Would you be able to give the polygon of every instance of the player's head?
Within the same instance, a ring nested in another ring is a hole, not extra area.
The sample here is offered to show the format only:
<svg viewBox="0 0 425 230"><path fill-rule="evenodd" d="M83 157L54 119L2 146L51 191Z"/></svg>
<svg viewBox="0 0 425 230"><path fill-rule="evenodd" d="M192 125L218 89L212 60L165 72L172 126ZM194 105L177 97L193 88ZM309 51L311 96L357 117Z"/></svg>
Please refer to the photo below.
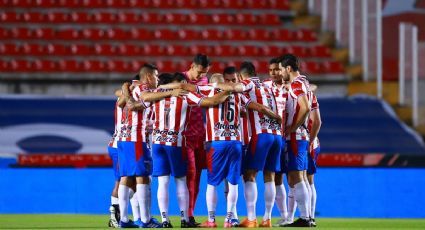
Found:
<svg viewBox="0 0 425 230"><path fill-rule="evenodd" d="M279 66L279 62L278 58L272 58L269 62L269 75L271 78L273 82L282 82L282 78L281 73Z"/></svg>
<svg viewBox="0 0 425 230"><path fill-rule="evenodd" d="M246 62L242 62L239 69L239 72L243 79L248 79L248 78L256 76L256 72L254 64L252 62L244 61Z"/></svg>
<svg viewBox="0 0 425 230"><path fill-rule="evenodd" d="M158 86L167 84L173 82L174 77L173 74L169 73L161 73L158 77Z"/></svg>
<svg viewBox="0 0 425 230"><path fill-rule="evenodd" d="M292 74L299 71L299 63L298 58L294 55L290 54L286 54L280 57L279 58L279 67L281 71L281 74L282 76L285 81L289 80L290 76L290 74Z"/></svg>
<svg viewBox="0 0 425 230"><path fill-rule="evenodd" d="M198 80L208 72L211 64L210 60L207 55L203 54L197 54L194 58L189 71L189 76L191 80Z"/></svg>
<svg viewBox="0 0 425 230"><path fill-rule="evenodd" d="M209 82L210 83L224 83L225 81L223 77L223 74L217 73L215 73L210 77Z"/></svg>
<svg viewBox="0 0 425 230"><path fill-rule="evenodd" d="M147 84L149 88L156 88L158 79L158 69L155 65L147 63L143 65L139 73L140 80L143 84Z"/></svg>
<svg viewBox="0 0 425 230"><path fill-rule="evenodd" d="M184 83L186 82L186 78L184 74L180 72L175 72L173 76L173 81L171 82L175 82Z"/></svg>
<svg viewBox="0 0 425 230"><path fill-rule="evenodd" d="M238 77L238 73L237 72L236 67L233 66L229 66L225 68L223 72L224 82L230 82L235 83L239 81Z"/></svg>

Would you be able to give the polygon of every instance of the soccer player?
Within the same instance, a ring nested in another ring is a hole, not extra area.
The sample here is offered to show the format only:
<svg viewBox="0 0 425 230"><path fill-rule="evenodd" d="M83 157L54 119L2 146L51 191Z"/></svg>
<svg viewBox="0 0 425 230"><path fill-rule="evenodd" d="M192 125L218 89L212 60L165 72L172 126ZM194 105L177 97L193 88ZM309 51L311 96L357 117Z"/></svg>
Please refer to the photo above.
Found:
<svg viewBox="0 0 425 230"><path fill-rule="evenodd" d="M316 189L314 183L314 176L317 171L317 164L316 164L318 156L320 152L320 144L319 140L317 136L320 130L321 124L321 119L318 100L312 89L311 94L312 100L311 111L309 115L309 119L308 128L310 136L309 150L308 159L308 164L307 175L309 184L306 186L310 186L311 190L311 199L310 206L311 223L314 228L316 226L315 217L316 200L317 198Z"/></svg>
<svg viewBox="0 0 425 230"><path fill-rule="evenodd" d="M282 75L280 74L279 63L278 58L272 58L269 62L269 73L270 79L265 81L264 80L264 84L271 88L275 97L277 105L278 114L282 117L282 131L285 127L286 115L286 103L288 95L286 87L287 85L283 79ZM287 168L285 148L285 137L286 136L282 135L282 143L280 164L281 168L279 172L276 172L275 178L276 192L276 202L279 212L280 210L281 219L276 222L273 226L276 227L282 227L286 224L288 224L287 219L287 213L286 190L283 181L283 174L287 172Z"/></svg>
<svg viewBox="0 0 425 230"><path fill-rule="evenodd" d="M197 224L189 221L188 214L188 200L189 192L186 183L186 174L188 164L188 160L185 154L187 152L183 145L186 141L183 133L187 124L188 119L191 115L191 109L196 106L206 107L216 105L224 101L228 97L228 92L222 92L212 97L205 98L198 94L189 92L186 96L178 97L178 94L173 94L169 97L154 102L153 105L155 113L155 118L153 136L153 146L152 144L154 166L153 169L153 175L158 177L158 202L163 222L162 227L172 227L168 215L168 186L171 175L175 177L177 191L177 195L182 218L180 227L189 228L197 227ZM185 76L179 72L174 75L174 80L181 82L185 80Z"/></svg>
<svg viewBox="0 0 425 230"><path fill-rule="evenodd" d="M239 82L238 74L236 69L237 68L233 66L229 66L225 68L223 72L224 80L224 82L228 82L235 83Z"/></svg>
<svg viewBox="0 0 425 230"><path fill-rule="evenodd" d="M256 215L257 187L255 178L259 170L263 170L264 174L265 192L265 212L260 227L271 227L271 214L275 199L276 191L274 179L275 172L280 170L280 154L282 142L281 133L281 125L276 119L256 111L248 110L249 125L251 134L251 138L246 156L243 163L244 171L243 175L245 183L244 191L247 208L248 217L241 222L240 226L254 228L258 226ZM276 102L272 90L264 86L258 77L256 77L255 66L249 62L243 62L240 67L240 74L243 80L242 82L234 84L227 83L218 87L224 89L229 89L239 92L244 92L249 99L270 108L275 112L277 111Z"/></svg>
<svg viewBox="0 0 425 230"><path fill-rule="evenodd" d="M155 219L150 216L149 198L150 194L149 189L151 169L151 155L146 143L146 125L147 113L144 109L136 110L132 107L136 101L144 102L140 100L140 92L156 87L158 71L154 65L146 64L141 69L139 74L140 78L140 82L134 82L131 87L131 93L129 88L129 84L125 83L122 88L126 101L126 105L123 110L123 117L120 136L118 144L119 167L121 179L118 191L119 204L121 213L120 228L146 227L157 227L161 225ZM134 181L134 177L136 182L136 194L140 208L140 222L137 224L128 219L127 206L129 198L129 191L131 186Z"/></svg>
<svg viewBox="0 0 425 230"><path fill-rule="evenodd" d="M284 226L293 227L311 227L309 212L309 194L306 181L304 179L304 174L307 167L307 148L309 137L305 123L307 121L310 110L310 106L308 96L308 83L304 76L300 76L298 58L291 54L286 54L279 58L279 66L283 79L290 82L287 104L286 108L287 112L287 120L285 132L288 150L288 183L290 187L288 197L288 212L293 212L290 198L294 197L300 210L300 218L292 223Z"/></svg>
<svg viewBox="0 0 425 230"><path fill-rule="evenodd" d="M193 212L194 212L196 202L199 191L200 176L203 168L205 168L205 144L204 146L205 138L205 129L203 121L203 114L200 107L194 107L191 111L190 119L187 126L184 134L186 138L188 163L187 178L187 185L189 189L189 220L193 223L200 224L195 221ZM201 54L197 54L194 58L189 70L184 73L187 82L196 85L204 85L208 84L208 80L206 76L211 64L207 55Z"/></svg>
<svg viewBox="0 0 425 230"><path fill-rule="evenodd" d="M110 157L112 161L115 179L114 187L112 191L111 198L111 205L109 209L111 214L110 219L108 225L110 227L118 228L120 219L120 212L118 200L118 189L120 178L118 168L118 158L117 141L118 137L117 136L121 128L121 122L122 108L125 104L125 99L120 90L116 90L115 95L117 98L114 111L114 125L115 123L114 133L108 145L108 152Z"/></svg>

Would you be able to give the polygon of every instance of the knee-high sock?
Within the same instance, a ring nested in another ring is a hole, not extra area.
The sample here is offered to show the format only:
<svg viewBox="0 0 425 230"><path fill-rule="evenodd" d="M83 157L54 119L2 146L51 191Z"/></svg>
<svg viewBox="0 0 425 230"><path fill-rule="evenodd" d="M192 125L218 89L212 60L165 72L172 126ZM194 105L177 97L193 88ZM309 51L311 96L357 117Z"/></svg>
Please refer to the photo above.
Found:
<svg viewBox="0 0 425 230"><path fill-rule="evenodd" d="M181 215L181 219L184 220L188 221L188 217L189 197L189 193L186 182L186 177L182 177L178 178L175 178L175 179L177 194L178 201Z"/></svg>
<svg viewBox="0 0 425 230"><path fill-rule="evenodd" d="M150 221L151 217L151 210L152 204L151 197L152 199L151 188L151 182L149 185L147 199L148 214L149 218L148 218ZM152 180L152 178L150 178L150 183Z"/></svg>
<svg viewBox="0 0 425 230"><path fill-rule="evenodd" d="M132 211L133 219L136 220L140 219L140 207L139 203L138 198L134 191L130 187L129 194L130 202Z"/></svg>
<svg viewBox="0 0 425 230"><path fill-rule="evenodd" d="M208 213L208 221L211 222L215 222L215 215L217 200L217 189L215 186L208 184L207 187L206 194L206 198Z"/></svg>
<svg viewBox="0 0 425 230"><path fill-rule="evenodd" d="M228 183L228 187L227 204L227 212L226 221L229 221L234 218L237 219L236 209L238 196L238 186L237 184L235 185Z"/></svg>
<svg viewBox="0 0 425 230"><path fill-rule="evenodd" d="M113 196L111 196L111 205L115 205L120 203L118 203L118 198Z"/></svg>
<svg viewBox="0 0 425 230"><path fill-rule="evenodd" d="M247 214L248 220L250 220L251 221L256 219L256 205L258 193L257 188L256 182L252 182L246 181L248 182L245 182L244 194L246 202L247 210Z"/></svg>
<svg viewBox="0 0 425 230"><path fill-rule="evenodd" d="M137 184L136 195L139 203L140 209L139 207L140 213L140 218L143 223L145 223L149 222L150 217L149 216L148 195L149 193L149 185L147 184Z"/></svg>
<svg viewBox="0 0 425 230"><path fill-rule="evenodd" d="M300 217L304 219L306 219L309 217L308 214L308 206L307 208L309 196L308 198L308 192L305 181L302 181L294 185L295 189L295 199L299 208L300 212Z"/></svg>
<svg viewBox="0 0 425 230"><path fill-rule="evenodd" d="M310 185L312 193L311 200L311 216L314 220L315 216L315 212L316 206L317 195L315 187L315 185L313 184Z"/></svg>
<svg viewBox="0 0 425 230"><path fill-rule="evenodd" d="M162 222L167 221L169 221L168 215L169 195L168 188L169 186L170 176L162 176L158 177L158 189L157 193L158 205L160 210Z"/></svg>
<svg viewBox="0 0 425 230"><path fill-rule="evenodd" d="M309 181L304 181L305 184L307 189L307 198L306 202L307 210L307 216L310 217L311 217L311 205L312 193L311 188L308 182Z"/></svg>
<svg viewBox="0 0 425 230"><path fill-rule="evenodd" d="M290 186L288 196L288 213L287 218L289 222L293 222L296 209L297 205L295 198L295 187L291 188Z"/></svg>
<svg viewBox="0 0 425 230"><path fill-rule="evenodd" d="M266 220L271 219L271 215L275 200L276 196L276 189L274 181L272 182L266 182L264 186L264 190L265 208L265 212L263 218L263 220Z"/></svg>
<svg viewBox="0 0 425 230"><path fill-rule="evenodd" d="M280 213L282 219L286 220L288 215L288 211L286 197L286 190L284 186L284 184L277 186L276 187L276 203Z"/></svg>
<svg viewBox="0 0 425 230"><path fill-rule="evenodd" d="M128 222L128 210L129 196L129 192L130 188L128 186L120 184L118 190L118 196L120 211L120 220L123 222Z"/></svg>

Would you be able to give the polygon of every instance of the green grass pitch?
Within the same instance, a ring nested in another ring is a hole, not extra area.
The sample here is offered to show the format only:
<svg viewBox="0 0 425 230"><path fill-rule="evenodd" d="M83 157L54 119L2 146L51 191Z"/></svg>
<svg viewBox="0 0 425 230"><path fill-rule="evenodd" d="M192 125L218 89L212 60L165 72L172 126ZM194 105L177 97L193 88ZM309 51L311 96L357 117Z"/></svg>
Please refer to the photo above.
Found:
<svg viewBox="0 0 425 230"><path fill-rule="evenodd" d="M108 215L42 215L38 214L30 215L18 215L0 214L0 229L107 229ZM354 219L332 218L317 218L316 221L318 225L317 229L425 229L425 219ZM176 229L180 227L179 217L172 217L172 222ZM218 223L220 227L222 225L224 217L218 217ZM199 217L197 221L204 221L207 217Z"/></svg>

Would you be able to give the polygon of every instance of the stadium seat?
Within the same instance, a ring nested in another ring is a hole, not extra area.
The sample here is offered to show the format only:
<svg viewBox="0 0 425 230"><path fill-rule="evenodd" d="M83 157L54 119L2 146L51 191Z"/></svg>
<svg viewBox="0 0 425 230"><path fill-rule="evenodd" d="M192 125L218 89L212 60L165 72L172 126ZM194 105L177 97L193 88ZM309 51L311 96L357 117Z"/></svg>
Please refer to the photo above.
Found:
<svg viewBox="0 0 425 230"><path fill-rule="evenodd" d="M187 48L186 46L178 45L169 45L171 46L167 46L165 50L165 55L174 56L185 56L189 53Z"/></svg>
<svg viewBox="0 0 425 230"><path fill-rule="evenodd" d="M56 39L56 33L53 29L49 28L39 28L34 31L36 39L48 40L52 40Z"/></svg>
<svg viewBox="0 0 425 230"><path fill-rule="evenodd" d="M60 12L49 12L47 15L47 22L52 23L67 23L71 22L71 16L69 14Z"/></svg>
<svg viewBox="0 0 425 230"><path fill-rule="evenodd" d="M112 1L97 0L81 0L80 2L83 7L86 8L107 8L108 6L108 1L109 2L110 2ZM111 5L109 5L110 6L115 7L117 6L120 1L116 1L117 2L117 4ZM115 1L113 1L111 2L115 2Z"/></svg>
<svg viewBox="0 0 425 230"><path fill-rule="evenodd" d="M83 70L89 72L104 72L106 70L105 67L105 63L101 62L103 61L93 60L85 60L87 61L83 61L82 66L83 64Z"/></svg>
<svg viewBox="0 0 425 230"><path fill-rule="evenodd" d="M118 21L121 23L127 23L131 24L140 23L142 19L141 19L137 13L119 12L117 16Z"/></svg>
<svg viewBox="0 0 425 230"><path fill-rule="evenodd" d="M91 14L84 12L72 12L71 15L71 21L75 23L81 24L88 23L93 23L94 19L93 19Z"/></svg>
<svg viewBox="0 0 425 230"><path fill-rule="evenodd" d="M12 23L21 22L23 20L21 16L21 14L14 12L2 12L0 15L0 22L7 23Z"/></svg>
<svg viewBox="0 0 425 230"><path fill-rule="evenodd" d="M197 14L193 13L188 15L188 21L191 23L189 24L206 25L211 24L211 21L209 15L203 14Z"/></svg>
<svg viewBox="0 0 425 230"><path fill-rule="evenodd" d="M58 6L65 8L80 8L81 6L80 0L60 0L58 1L57 2Z"/></svg>
<svg viewBox="0 0 425 230"><path fill-rule="evenodd" d="M106 37L107 39L116 40L126 40L130 37L128 35L128 31L118 28L111 28L106 31Z"/></svg>
<svg viewBox="0 0 425 230"><path fill-rule="evenodd" d="M344 73L345 70L343 64L337 61L328 61L324 63L323 62L323 67L324 71L328 72L329 73Z"/></svg>
<svg viewBox="0 0 425 230"><path fill-rule="evenodd" d="M32 66L36 71L41 72L54 72L58 70L58 67L56 62L47 60L37 60L32 63Z"/></svg>
<svg viewBox="0 0 425 230"><path fill-rule="evenodd" d="M97 12L93 14L92 17L93 18L95 22L99 23L110 24L116 23L118 20L116 19L118 19L116 14L107 12Z"/></svg>
<svg viewBox="0 0 425 230"><path fill-rule="evenodd" d="M31 62L26 60L12 60L10 63L10 69L15 72L24 72L31 71L32 69Z"/></svg>
<svg viewBox="0 0 425 230"><path fill-rule="evenodd" d="M12 34L10 30L9 29L1 28L0 29L0 39L10 39L12 36Z"/></svg>
<svg viewBox="0 0 425 230"><path fill-rule="evenodd" d="M151 30L141 29L136 29L134 28L130 30L129 38L136 40L142 41L145 40L149 40L153 39L153 32L149 31Z"/></svg>
<svg viewBox="0 0 425 230"><path fill-rule="evenodd" d="M315 57L331 57L331 52L329 48L329 47L321 45L317 46L310 47L310 54Z"/></svg>
<svg viewBox="0 0 425 230"><path fill-rule="evenodd" d="M20 40L32 39L33 37L33 31L27 28L12 28L10 31L10 36L15 39L22 39Z"/></svg>
<svg viewBox="0 0 425 230"><path fill-rule="evenodd" d="M24 21L28 23L45 23L47 20L47 18L45 14L37 12L27 12L22 15L23 22Z"/></svg>
<svg viewBox="0 0 425 230"><path fill-rule="evenodd" d="M22 48L23 54L30 56L41 56L49 54L43 45L35 44L25 44L21 46L23 47Z"/></svg>
<svg viewBox="0 0 425 230"><path fill-rule="evenodd" d="M10 63L11 62L7 61L0 60L0 72L10 72L11 70Z"/></svg>
<svg viewBox="0 0 425 230"><path fill-rule="evenodd" d="M97 55L106 56L115 56L117 54L116 47L112 45L108 44L97 44L94 46L94 50Z"/></svg>
<svg viewBox="0 0 425 230"><path fill-rule="evenodd" d="M101 40L105 38L105 33L102 29L92 28L90 29L84 29L82 30L82 34L85 39L94 40Z"/></svg>
<svg viewBox="0 0 425 230"><path fill-rule="evenodd" d="M70 50L73 55L82 56L87 56L92 55L94 54L94 50L92 46L86 45L77 44L73 44L72 46L71 44Z"/></svg>
<svg viewBox="0 0 425 230"><path fill-rule="evenodd" d="M75 60L60 60L58 64L58 67L60 71L65 72L80 72L81 70L81 63Z"/></svg>
<svg viewBox="0 0 425 230"><path fill-rule="evenodd" d="M141 50L139 46L134 45L130 45L122 44L118 46L117 52L119 55L126 56L139 56L141 54Z"/></svg>
<svg viewBox="0 0 425 230"><path fill-rule="evenodd" d="M58 56L64 56L71 55L70 47L60 44L48 44L46 50L48 54Z"/></svg>
<svg viewBox="0 0 425 230"><path fill-rule="evenodd" d="M10 56L16 55L20 55L21 51L19 46L15 44L8 44L0 43L0 54L4 56L7 56L12 55Z"/></svg>
<svg viewBox="0 0 425 230"><path fill-rule="evenodd" d="M63 40L73 40L79 38L81 32L75 29L63 29L61 30L57 30L56 33L58 39Z"/></svg>
<svg viewBox="0 0 425 230"><path fill-rule="evenodd" d="M309 74L319 74L323 73L323 70L321 64L316 62L301 62L301 66L300 68L301 72L305 72Z"/></svg>
<svg viewBox="0 0 425 230"><path fill-rule="evenodd" d="M110 71L111 72L119 72L121 73L130 72L132 71L130 67L132 66L127 62L123 61L117 61L109 60L105 65L106 70Z"/></svg>
<svg viewBox="0 0 425 230"><path fill-rule="evenodd" d="M142 47L140 47L140 54L144 56L159 56L166 55L166 51L165 47L157 45L147 45L147 44Z"/></svg>
<svg viewBox="0 0 425 230"><path fill-rule="evenodd" d="M178 38L182 40L198 40L202 37L200 37L200 33L198 31L190 30L180 30L176 33L178 33Z"/></svg>
<svg viewBox="0 0 425 230"><path fill-rule="evenodd" d="M159 29L154 31L154 37L155 39L166 40L175 40L177 37L177 32L173 31L174 30L164 29Z"/></svg>

